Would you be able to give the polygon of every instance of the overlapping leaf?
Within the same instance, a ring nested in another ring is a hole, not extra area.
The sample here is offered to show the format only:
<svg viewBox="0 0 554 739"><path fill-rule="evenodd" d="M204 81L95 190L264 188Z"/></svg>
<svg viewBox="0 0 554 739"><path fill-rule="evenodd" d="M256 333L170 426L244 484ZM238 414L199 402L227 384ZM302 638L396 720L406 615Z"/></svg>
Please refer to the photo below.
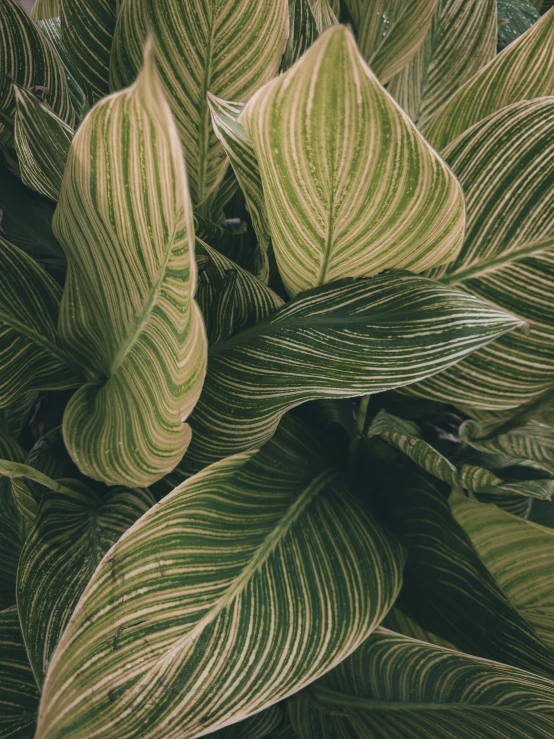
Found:
<svg viewBox="0 0 554 739"><path fill-rule="evenodd" d="M283 713L279 706L274 705L244 721L234 724L211 735L209 739L268 739L269 736L273 736L273 731L281 726L283 722Z"/></svg>
<svg viewBox="0 0 554 739"><path fill-rule="evenodd" d="M60 0L35 0L31 13L31 15L35 21L45 20L59 17L61 11L60 4Z"/></svg>
<svg viewBox="0 0 554 739"><path fill-rule="evenodd" d="M357 503L337 477L332 453L324 442L311 439L305 428L291 418L260 453L239 455L216 464L176 489L140 519L113 547L87 587L53 657L43 692L37 739L70 734L73 739L102 737L122 739L141 733L144 739L197 737L240 720L276 702L320 676L355 649L379 623L397 595L403 559L401 548Z"/></svg>
<svg viewBox="0 0 554 739"><path fill-rule="evenodd" d="M15 589L17 569L20 551L26 535L26 528L25 523L14 499L9 479L0 477L0 611L17 603ZM20 462L24 461L25 455L24 450L13 440L3 433L0 437L0 454L2 458Z"/></svg>
<svg viewBox="0 0 554 739"><path fill-rule="evenodd" d="M537 10L529 0L497 0L498 12L498 51L502 50L530 28L540 17Z"/></svg>
<svg viewBox="0 0 554 739"><path fill-rule="evenodd" d="M347 276L365 277L393 267L419 271L454 259L463 239L464 215L462 193L455 178L377 81L358 53L353 36L343 25L328 30L292 69L260 90L244 109L240 119L255 150L259 163L276 259L283 282L290 295Z"/></svg>
<svg viewBox="0 0 554 739"><path fill-rule="evenodd" d="M288 0L227 0L223 3L212 0L160 0L147 6L144 0L126 0L118 26L114 43L115 52L111 72L112 89L122 87L132 81L140 62L137 52L141 45L140 37L148 23L154 38L163 88L176 121L185 154L192 201L195 207L204 202L220 183L227 167L225 152L212 130L207 97L208 91L222 99L244 102L258 89L278 73L288 34Z"/></svg>
<svg viewBox="0 0 554 739"><path fill-rule="evenodd" d="M379 629L358 650L334 670L301 693L292 701L289 713L299 739L402 739L420 737L427 739L443 739L447 736L483 739L506 737L517 739L548 739L554 730L554 681L495 662L480 659L399 635L385 629Z"/></svg>
<svg viewBox="0 0 554 739"><path fill-rule="evenodd" d="M335 3L334 9L330 0L311 0L312 11L315 19L319 36L327 30L338 23L338 3Z"/></svg>
<svg viewBox="0 0 554 739"><path fill-rule="evenodd" d="M289 31L287 44L282 62L282 71L290 68L309 48L319 36L318 28L310 0L288 0L289 6Z"/></svg>
<svg viewBox="0 0 554 739"><path fill-rule="evenodd" d="M144 69L135 86L98 103L77 132L71 148L54 222L55 232L66 252L69 268L60 317L60 332L65 346L87 370L89 382L72 395L64 416L64 439L73 458L83 473L111 484L145 487L175 467L190 441L190 429L184 422L200 394L205 368L206 341L201 316L193 298L195 287L194 230L181 147L168 105L163 96L150 51L146 53Z"/></svg>

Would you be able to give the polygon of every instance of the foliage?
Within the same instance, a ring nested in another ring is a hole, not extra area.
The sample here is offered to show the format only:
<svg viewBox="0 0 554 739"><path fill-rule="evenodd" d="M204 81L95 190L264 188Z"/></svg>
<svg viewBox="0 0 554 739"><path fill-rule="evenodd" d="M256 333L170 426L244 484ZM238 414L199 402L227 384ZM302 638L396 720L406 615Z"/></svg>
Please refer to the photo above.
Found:
<svg viewBox="0 0 554 739"><path fill-rule="evenodd" d="M554 8L549 0L124 0L38 0L30 16L15 0L0 1L0 737L19 739L397 739L547 739L554 734L554 528L548 510L554 491Z"/></svg>

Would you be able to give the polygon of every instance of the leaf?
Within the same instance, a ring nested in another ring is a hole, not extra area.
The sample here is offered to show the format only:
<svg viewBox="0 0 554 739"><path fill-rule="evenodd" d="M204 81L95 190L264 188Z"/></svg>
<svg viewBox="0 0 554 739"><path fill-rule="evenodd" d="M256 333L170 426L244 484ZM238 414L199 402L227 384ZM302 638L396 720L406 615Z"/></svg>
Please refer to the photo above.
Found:
<svg viewBox="0 0 554 739"><path fill-rule="evenodd" d="M492 496L496 493L513 494L550 501L554 492L554 480L530 480L515 482L504 482L488 470L468 465L463 465L460 474L463 487L475 493L482 493Z"/></svg>
<svg viewBox="0 0 554 739"><path fill-rule="evenodd" d="M37 710L40 697L26 654L25 646L21 632L16 606L0 611L0 736L5 737L13 737L17 739L31 739L34 734L37 716Z"/></svg>
<svg viewBox="0 0 554 739"><path fill-rule="evenodd" d="M283 714L278 705L274 705L264 711L256 714L250 718L225 728L210 735L210 739L267 739L268 735L273 735L273 731L282 725L283 719Z"/></svg>
<svg viewBox="0 0 554 739"><path fill-rule="evenodd" d="M53 652L88 582L105 554L127 529L155 503L148 490L130 490L117 487L101 498L87 486L76 481L64 481L64 491L44 494L35 524L29 533L21 553L17 579L17 605L28 655L38 684L42 684ZM115 580L118 576L117 568L106 559L103 566L108 569Z"/></svg>
<svg viewBox="0 0 554 739"><path fill-rule="evenodd" d="M37 739L71 734L72 739L134 736L139 731L145 739L200 736L240 720L276 702L323 674L358 646L376 626L394 601L400 584L403 557L400 547L358 504L338 478L332 452L324 441L312 440L303 425L291 418L262 452L239 455L216 464L180 486L147 513L111 549L109 557L118 574L115 582L106 566L100 565L85 591L53 657L44 687ZM113 634L119 634L117 649L113 650Z"/></svg>
<svg viewBox="0 0 554 739"><path fill-rule="evenodd" d="M0 407L8 405L25 392L42 389L64 389L76 387L80 381L79 373L72 365L70 357L63 352L56 328L61 294L61 290L51 277L27 255L0 237L0 351L2 355L0 370Z"/></svg>
<svg viewBox="0 0 554 739"><path fill-rule="evenodd" d="M207 96L208 91L222 99L244 102L258 89L278 74L288 34L288 0L232 0L224 4L209 0L159 0L148 5L149 23L154 40L162 85L176 122L185 155L191 195L194 208L203 203L221 182L228 165L224 151L211 127ZM112 90L123 87L133 80L141 58L136 52L141 47L140 35L146 25L146 6L143 0L126 0L114 42L117 51L112 62L111 77ZM132 56L134 63L119 67L121 61Z"/></svg>
<svg viewBox="0 0 554 739"><path fill-rule="evenodd" d="M497 40L497 23L496 0L442 0L437 7L434 19L425 39L407 65L389 81L387 90L418 125L423 128L435 112L466 82L495 57Z"/></svg>
<svg viewBox="0 0 554 739"><path fill-rule="evenodd" d="M36 21L45 20L59 17L61 12L60 0L36 0L31 11L31 17Z"/></svg>
<svg viewBox="0 0 554 739"><path fill-rule="evenodd" d="M93 101L109 94L109 72L110 52L116 24L117 7L120 0L62 0L61 5L61 38L63 47L72 61L87 92Z"/></svg>
<svg viewBox="0 0 554 739"><path fill-rule="evenodd" d="M497 0L498 14L498 51L501 51L526 31L536 22L539 20L539 14L529 0Z"/></svg>
<svg viewBox="0 0 554 739"><path fill-rule="evenodd" d="M26 527L13 496L10 480L0 477L0 611L17 603L15 589L17 568L21 549L26 533ZM22 462L25 457L25 452L14 440L3 434L0 437L0 453L2 457L11 459L16 462Z"/></svg>
<svg viewBox="0 0 554 739"><path fill-rule="evenodd" d="M554 9L548 13L459 89L437 113L423 129L426 138L434 148L440 150L471 126L504 107L516 102L554 94Z"/></svg>
<svg viewBox="0 0 554 739"><path fill-rule="evenodd" d="M456 649L450 642L424 629L398 607L398 603L401 602L401 595L396 604L389 612L381 624L384 628L410 638L425 642L449 649Z"/></svg>
<svg viewBox="0 0 554 739"><path fill-rule="evenodd" d="M330 0L311 0L311 5L313 14L316 24L318 35L322 34L331 27L338 24L336 8L334 9Z"/></svg>
<svg viewBox="0 0 554 739"><path fill-rule="evenodd" d="M269 249L271 234L257 156L243 127L239 120L240 115L244 109L244 104L224 101L208 93L208 100L213 128L217 136L224 148L240 186L244 194L247 206L257 238L260 263L261 267L257 274L262 281L267 282L269 277L269 265L267 253Z"/></svg>
<svg viewBox="0 0 554 739"><path fill-rule="evenodd" d="M433 19L439 0L380 0L368 3L357 0L346 0L346 5L357 18L357 42L362 55L381 82L385 84L407 64L422 44ZM354 6L360 6L359 12Z"/></svg>
<svg viewBox="0 0 554 739"><path fill-rule="evenodd" d="M449 265L428 273L444 282L462 287L487 301L516 314L528 323L528 329L498 340L434 380L426 381L412 390L426 397L459 405L498 410L515 407L540 395L554 383L554 314L552 310L554 270L554 98L543 98L531 101L524 101L504 109L482 121L458 139L445 152L446 159L464 188L467 214L466 238L458 257Z"/></svg>
<svg viewBox="0 0 554 739"><path fill-rule="evenodd" d="M258 158L275 253L281 276L290 295L348 276L365 277L389 268L403 268L418 271L454 259L463 239L464 217L462 193L454 177L384 90L359 55L352 34L342 25L328 30L295 67L263 88L246 106L240 118Z"/></svg>
<svg viewBox="0 0 554 739"><path fill-rule="evenodd" d="M284 71L288 69L301 58L318 37L319 33L316 21L310 0L288 0L289 8L289 31L287 44L282 62L281 70Z"/></svg>
<svg viewBox="0 0 554 739"><path fill-rule="evenodd" d="M182 479L209 464L232 454L257 447L269 439L285 411L309 400L358 396L402 386L440 370L518 323L514 318L466 295L419 277L403 273L382 275L363 280L347 280L317 289L285 305L263 321L229 339L213 345L210 350L208 374L200 401L191 419L193 440L178 471Z"/></svg>
<svg viewBox="0 0 554 739"><path fill-rule="evenodd" d="M8 75L21 87L43 86L47 88L49 103L54 113L71 127L74 122L74 111L71 103L63 66L55 50L38 29L33 21L17 0L2 0L2 22L0 30L0 146L9 151L13 146L13 122L15 114L15 98L12 84Z"/></svg>
<svg viewBox="0 0 554 739"><path fill-rule="evenodd" d="M190 440L190 428L183 422L194 406L201 390L205 368L206 341L201 316L193 298L195 288L194 229L181 148L169 108L163 96L150 51L146 53L144 69L136 85L97 104L80 127L71 145L53 228L66 253L69 267L60 316L60 332L64 346L86 369L88 382L71 397L64 416L64 438L71 455L82 473L105 482L133 487L147 486L167 473L179 462Z"/></svg>
<svg viewBox="0 0 554 739"><path fill-rule="evenodd" d="M500 586L515 606L531 625L535 632L550 649L554 649L554 628L553 624L554 600L552 593L552 580L551 563L554 556L554 530L511 515L498 508L467 499L458 494L452 494L449 501L454 517L467 534L479 555Z"/></svg>
<svg viewBox="0 0 554 739"><path fill-rule="evenodd" d="M428 739L442 739L447 736L486 739L494 736L518 739L548 739L554 729L554 682L528 672L408 638L381 628L352 655L334 670L293 699L288 713L300 739L348 737L352 739L404 739L408 737L424 737Z"/></svg>
<svg viewBox="0 0 554 739"><path fill-rule="evenodd" d="M15 123L15 146L23 183L40 194L55 201L58 198L66 162L74 131L55 115L30 92L16 87L15 90L17 111Z"/></svg>

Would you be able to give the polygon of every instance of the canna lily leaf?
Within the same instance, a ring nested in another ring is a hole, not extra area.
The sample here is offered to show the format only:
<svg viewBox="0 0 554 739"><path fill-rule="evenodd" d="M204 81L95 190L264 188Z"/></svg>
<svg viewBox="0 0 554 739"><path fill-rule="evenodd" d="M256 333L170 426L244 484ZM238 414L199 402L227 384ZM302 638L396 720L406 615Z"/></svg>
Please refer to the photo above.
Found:
<svg viewBox="0 0 554 739"><path fill-rule="evenodd" d="M23 183L40 194L53 200L58 198L66 162L74 131L27 90L15 87L17 111L15 122L15 147Z"/></svg>
<svg viewBox="0 0 554 739"><path fill-rule="evenodd" d="M352 34L342 25L328 30L292 69L264 87L246 106L240 118L258 158L276 259L283 282L290 295L348 276L368 276L389 268L405 268L416 272L454 259L463 240L464 208L460 187L451 173L377 81L360 56Z"/></svg>
<svg viewBox="0 0 554 739"><path fill-rule="evenodd" d="M190 441L190 428L184 423L201 391L206 361L206 340L201 317L193 298L195 288L194 229L181 148L169 108L163 96L150 50L146 52L145 67L135 86L98 103L80 127L71 145L53 228L66 253L69 269L60 315L60 331L65 348L84 366L89 381L72 396L64 416L64 440L75 462L84 474L109 484L142 487L154 482L175 467Z"/></svg>
<svg viewBox="0 0 554 739"><path fill-rule="evenodd" d="M370 634L391 606L399 590L403 560L402 549L353 498L338 477L330 448L322 441L312 438L297 420L289 418L271 442L258 453L252 452L226 459L179 486L125 533L94 573L55 652L43 689L37 739L72 735L72 739L119 738L141 734L145 739L198 737L238 721L277 702L321 675L350 653Z"/></svg>
<svg viewBox="0 0 554 739"><path fill-rule="evenodd" d="M496 0L442 0L436 8L434 19L423 42L407 65L389 81L387 89L421 129L429 120L464 83L468 81L495 57L497 40L497 15Z"/></svg>
<svg viewBox="0 0 554 739"><path fill-rule="evenodd" d="M36 21L46 20L59 17L61 13L60 0L35 0L31 13L32 18Z"/></svg>
<svg viewBox="0 0 554 739"><path fill-rule="evenodd" d="M554 8L495 58L476 75L465 83L431 119L423 129L426 138L439 151L473 125L502 108L516 102L554 94Z"/></svg>
<svg viewBox="0 0 554 739"><path fill-rule="evenodd" d="M0 612L0 734L4 737L16 737L16 739L29 739L33 738L37 717L37 710L40 697L28 660L20 626L17 608L14 606Z"/></svg>
<svg viewBox="0 0 554 739"><path fill-rule="evenodd" d="M148 23L154 39L162 84L176 122L185 155L192 201L195 208L202 204L220 184L227 168L225 152L212 130L207 97L208 91L222 99L244 102L259 88L278 74L288 34L288 0L232 0L224 4L209 0L158 0L147 5L143 0L125 0L114 43L115 53L111 71L111 89L119 89L132 81L140 63L141 36Z"/></svg>
<svg viewBox="0 0 554 739"><path fill-rule="evenodd" d="M62 491L44 494L35 524L28 535L21 553L17 578L17 605L28 655L38 684L42 684L53 652L87 583L108 550L132 524L154 504L153 496L146 490L113 489L102 498L87 486L74 480L64 480ZM109 569L113 577L118 578L117 570L106 560L103 566Z"/></svg>
<svg viewBox="0 0 554 739"><path fill-rule="evenodd" d="M405 739L409 737L424 737L428 739L442 739L447 736L480 739L505 736L516 739L549 739L554 729L554 682L525 671L412 639L381 628L352 655L334 670L295 697L290 705L289 714L299 739L347 737L351 739Z"/></svg>

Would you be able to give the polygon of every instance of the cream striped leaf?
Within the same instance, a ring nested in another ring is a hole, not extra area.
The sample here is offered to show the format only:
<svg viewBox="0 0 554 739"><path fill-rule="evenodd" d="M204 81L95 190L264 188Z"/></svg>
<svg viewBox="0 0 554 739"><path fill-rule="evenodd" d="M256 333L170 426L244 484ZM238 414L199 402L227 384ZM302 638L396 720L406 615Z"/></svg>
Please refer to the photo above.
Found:
<svg viewBox="0 0 554 739"><path fill-rule="evenodd" d="M311 5L316 25L319 36L334 25L338 24L338 10L335 12L329 0L311 0Z"/></svg>
<svg viewBox="0 0 554 739"><path fill-rule="evenodd" d="M283 58L281 68L282 72L288 69L303 55L319 36L317 25L310 0L288 0L289 8L289 31L287 44Z"/></svg>
<svg viewBox="0 0 554 739"><path fill-rule="evenodd" d="M463 465L460 471L461 484L464 488L475 493L487 494L490 499L485 502L494 502L494 495L499 494L518 495L531 498L550 500L554 493L554 480L550 479L529 480L514 482L505 482L488 470L470 465Z"/></svg>
<svg viewBox="0 0 554 739"><path fill-rule="evenodd" d="M63 351L56 328L62 291L51 277L29 256L12 245L0 236L0 408L9 405L25 392L42 389L68 389L78 386L82 380L80 373L73 365L72 358Z"/></svg>
<svg viewBox="0 0 554 739"><path fill-rule="evenodd" d="M255 326L211 347L208 374L200 401L191 419L193 440L178 470L178 475L190 475L218 459L259 446L269 439L285 411L309 400L358 396L403 386L452 364L505 331L518 325L517 320L463 293L451 290L424 278L403 273L382 275L364 280L347 280L320 288L292 301Z"/></svg>
<svg viewBox="0 0 554 739"><path fill-rule="evenodd" d="M33 190L55 201L58 199L65 166L74 131L43 104L31 92L15 86L16 103L17 109L15 121L15 145L22 181Z"/></svg>
<svg viewBox="0 0 554 739"><path fill-rule="evenodd" d="M407 65L391 79L387 87L388 91L419 126L424 127L434 113L466 82L496 56L497 23L496 0L442 0L437 7L433 21L424 41Z"/></svg>
<svg viewBox="0 0 554 739"><path fill-rule="evenodd" d="M10 480L0 476L0 611L17 603L15 589L17 568L21 549L26 535L26 526L14 499ZM3 433L0 437L0 455L15 462L22 462L25 458L25 451L12 439Z"/></svg>
<svg viewBox="0 0 554 739"><path fill-rule="evenodd" d="M115 29L118 5L121 0L61 0L61 36L63 48L70 57L90 98L95 101L109 93L109 74L110 52Z"/></svg>
<svg viewBox="0 0 554 739"><path fill-rule="evenodd" d="M72 739L130 739L140 734L143 739L198 737L242 719L273 704L320 676L354 650L374 629L395 600L400 584L403 554L396 542L363 510L340 481L328 444L311 438L305 427L290 417L265 449L225 459L184 483L142 517L109 552L90 581L55 652L43 690L37 739L71 735Z"/></svg>
<svg viewBox="0 0 554 739"><path fill-rule="evenodd" d="M62 62L52 46L17 0L0 0L2 19L0 26L0 145L9 154L13 146L13 134L15 111L15 96L9 76L21 87L43 86L48 89L50 105L54 113L70 126L74 124L75 113L71 104L68 86Z"/></svg>
<svg viewBox="0 0 554 739"><path fill-rule="evenodd" d="M360 277L375 274L386 268L405 268L416 272L454 259L462 243L464 226L464 208L461 190L455 178L377 81L359 54L352 34L342 25L328 30L292 69L260 90L245 108L240 118L259 161L276 259L283 282L290 295L348 276Z"/></svg>
<svg viewBox="0 0 554 739"><path fill-rule="evenodd" d="M269 265L267 253L270 245L271 235L265 200L258 162L255 152L243 127L239 121L239 117L244 108L244 104L227 102L208 93L208 100L213 128L217 136L224 148L239 184L244 194L247 206L257 238L258 256L261 268L256 275L263 281L267 282L269 278Z"/></svg>
<svg viewBox="0 0 554 739"><path fill-rule="evenodd" d="M290 705L289 714L299 739L414 739L422 737L429 739L459 738L488 739L550 739L554 730L554 682L526 671L429 644L381 628L352 655L334 670L298 695Z"/></svg>
<svg viewBox="0 0 554 739"><path fill-rule="evenodd" d="M159 0L155 3L148 3L144 0L126 0L116 34L115 47L121 50L115 54L111 72L112 87L119 88L131 82L141 59L135 55L147 17L155 41L162 85L176 121L185 155L193 205L197 207L206 200L221 182L228 164L224 151L211 126L207 95L208 91L222 99L244 102L260 87L277 75L288 36L288 0L258 0L254 4L248 0ZM134 54L134 65L119 66L119 61Z"/></svg>
<svg viewBox="0 0 554 739"><path fill-rule="evenodd" d="M353 16L357 16L357 42L362 55L381 82L385 84L409 62L424 41L433 20L434 14L440 0L374 0L360 4L358 0L346 0L346 4ZM359 10L355 6L361 6Z"/></svg>
<svg viewBox="0 0 554 739"><path fill-rule="evenodd" d="M61 11L60 0L36 0L31 11L31 16L35 21L46 20L60 17Z"/></svg>
<svg viewBox="0 0 554 739"><path fill-rule="evenodd" d="M509 514L496 507L470 500L454 492L450 497L449 502L454 517L467 534L480 557L510 600L532 627L541 640L548 646L550 651L554 650L554 596L552 586L552 560L554 556L554 530Z"/></svg>
<svg viewBox="0 0 554 739"><path fill-rule="evenodd" d="M17 610L14 606L0 612L0 735L5 739L32 739L36 725L37 711L40 696L29 664L21 631Z"/></svg>
<svg viewBox="0 0 554 739"><path fill-rule="evenodd" d="M528 330L495 342L437 378L423 382L413 391L428 397L471 407L502 410L515 407L540 395L554 383L554 204L554 97L516 103L492 115L468 131L446 150L445 157L463 186L467 212L466 238L459 256L449 266L430 272L431 276L469 291L484 299L516 314L528 322Z"/></svg>
<svg viewBox="0 0 554 739"><path fill-rule="evenodd" d="M20 556L17 578L17 605L28 656L38 684L42 684L53 652L85 587L105 554L127 529L155 503L152 495L146 490L115 488L101 497L87 486L74 480L63 480L64 490L56 493L47 492L43 497L35 524L28 534ZM110 564L105 561L104 568L110 568ZM116 568L111 574L117 578Z"/></svg>
<svg viewBox="0 0 554 739"><path fill-rule="evenodd" d="M88 382L72 396L64 415L64 438L71 455L84 474L107 483L135 487L148 486L176 466L190 440L190 428L183 422L192 410L201 391L206 361L206 338L199 310L193 299L196 282L196 266L194 258L194 227L181 148L173 119L160 87L150 48L145 57L145 67L135 85L98 103L83 123L72 142L53 228L68 257L69 269L60 313L60 332L65 347L86 369Z"/></svg>
<svg viewBox="0 0 554 739"><path fill-rule="evenodd" d="M474 124L496 111L515 102L554 94L554 8L473 77L465 83L431 119L423 129L426 138L439 151Z"/></svg>

